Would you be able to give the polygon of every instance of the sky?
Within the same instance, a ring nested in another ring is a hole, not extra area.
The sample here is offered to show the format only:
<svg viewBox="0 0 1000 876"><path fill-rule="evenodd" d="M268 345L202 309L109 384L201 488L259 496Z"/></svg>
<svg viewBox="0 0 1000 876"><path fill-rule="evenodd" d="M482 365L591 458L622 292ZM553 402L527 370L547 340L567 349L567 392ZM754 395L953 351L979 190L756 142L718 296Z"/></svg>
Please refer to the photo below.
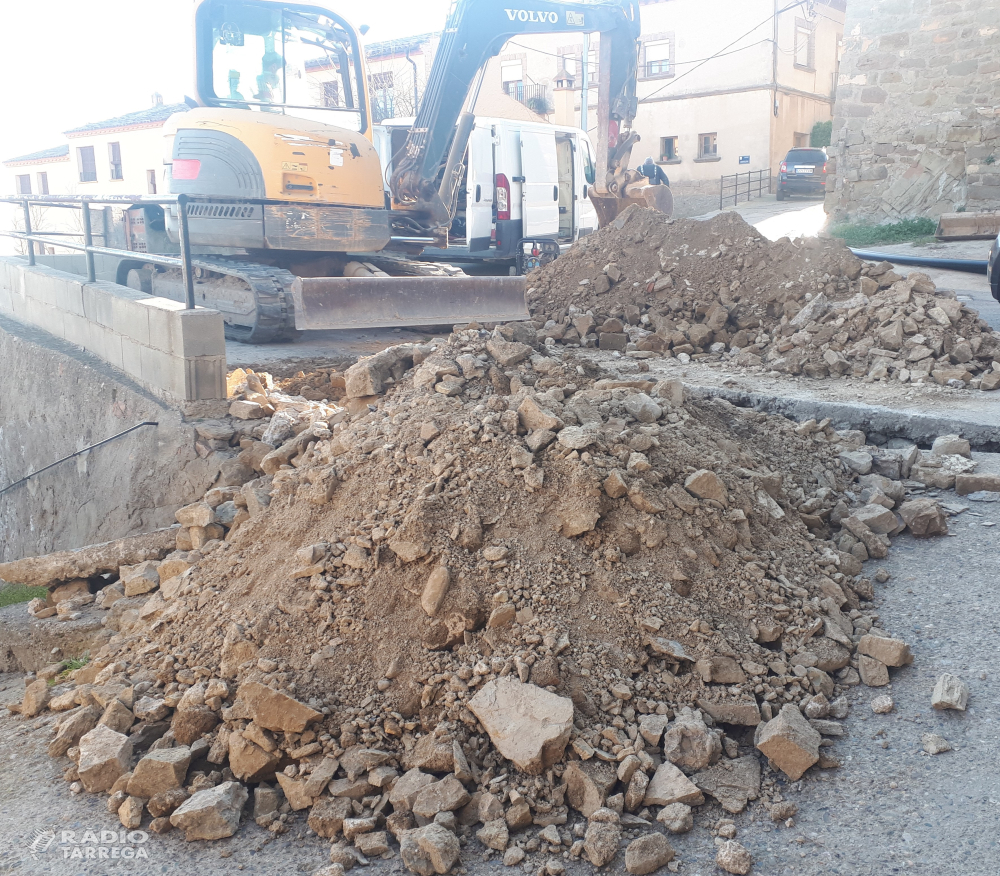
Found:
<svg viewBox="0 0 1000 876"><path fill-rule="evenodd" d="M154 92L162 93L165 103L180 103L190 90L193 0L36 0L30 3L0 0L0 82L4 83L0 129L0 161L63 143L61 132L80 125L149 107ZM442 29L452 0L351 0L326 0L327 5L357 26L370 25L366 43Z"/></svg>

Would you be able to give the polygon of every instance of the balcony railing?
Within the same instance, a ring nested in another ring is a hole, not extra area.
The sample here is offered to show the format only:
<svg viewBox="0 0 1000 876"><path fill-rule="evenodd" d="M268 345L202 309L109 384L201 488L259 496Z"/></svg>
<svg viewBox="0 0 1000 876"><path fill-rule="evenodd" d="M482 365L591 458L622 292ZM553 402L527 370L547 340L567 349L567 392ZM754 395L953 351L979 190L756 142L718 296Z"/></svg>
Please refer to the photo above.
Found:
<svg viewBox="0 0 1000 876"><path fill-rule="evenodd" d="M523 104L533 111L541 115L546 115L552 112L547 85L529 85L519 82L505 82L504 86L505 94Z"/></svg>

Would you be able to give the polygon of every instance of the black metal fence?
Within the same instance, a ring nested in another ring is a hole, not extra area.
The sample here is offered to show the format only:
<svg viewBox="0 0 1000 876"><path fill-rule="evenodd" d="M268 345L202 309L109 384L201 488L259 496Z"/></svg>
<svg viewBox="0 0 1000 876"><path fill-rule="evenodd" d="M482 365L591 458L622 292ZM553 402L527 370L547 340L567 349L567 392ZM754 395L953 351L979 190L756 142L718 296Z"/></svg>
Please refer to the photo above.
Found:
<svg viewBox="0 0 1000 876"><path fill-rule="evenodd" d="M741 200L748 201L755 197L759 197L771 192L772 176L771 171L768 169L759 171L752 171L721 177L720 186L720 210L730 203L735 207Z"/></svg>

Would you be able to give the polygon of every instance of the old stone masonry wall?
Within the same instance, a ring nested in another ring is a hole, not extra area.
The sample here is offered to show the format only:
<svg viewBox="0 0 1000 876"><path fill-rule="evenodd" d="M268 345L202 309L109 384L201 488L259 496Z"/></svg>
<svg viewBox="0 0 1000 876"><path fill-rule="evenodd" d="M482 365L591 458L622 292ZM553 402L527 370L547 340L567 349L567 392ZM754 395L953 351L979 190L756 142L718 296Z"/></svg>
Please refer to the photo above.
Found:
<svg viewBox="0 0 1000 876"><path fill-rule="evenodd" d="M838 87L831 151L835 170L825 209L835 217L881 222L962 210L973 212L1000 208L1000 129L1000 4L991 0L853 0L848 4L844 51Z"/></svg>

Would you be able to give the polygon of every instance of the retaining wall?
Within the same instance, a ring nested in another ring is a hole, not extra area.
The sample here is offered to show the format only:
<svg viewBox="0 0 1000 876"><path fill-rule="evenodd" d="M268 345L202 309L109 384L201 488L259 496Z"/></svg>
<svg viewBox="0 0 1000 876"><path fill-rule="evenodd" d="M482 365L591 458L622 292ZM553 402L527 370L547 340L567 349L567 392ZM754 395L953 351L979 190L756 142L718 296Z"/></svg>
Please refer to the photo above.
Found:
<svg viewBox="0 0 1000 876"><path fill-rule="evenodd" d="M119 370L151 392L172 403L226 398L226 363L223 319L219 312L207 309L185 310L183 304L106 282L89 283L79 276L42 265L30 266L24 258L0 258L0 312L22 323L33 326L85 350Z"/></svg>

